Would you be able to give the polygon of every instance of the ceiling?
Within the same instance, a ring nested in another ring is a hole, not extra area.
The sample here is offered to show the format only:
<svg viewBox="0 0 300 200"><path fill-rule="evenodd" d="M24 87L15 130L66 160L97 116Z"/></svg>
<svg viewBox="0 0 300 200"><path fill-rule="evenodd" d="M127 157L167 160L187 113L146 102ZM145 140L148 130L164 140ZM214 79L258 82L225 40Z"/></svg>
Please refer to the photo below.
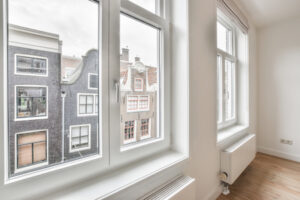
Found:
<svg viewBox="0 0 300 200"><path fill-rule="evenodd" d="M261 27L274 23L287 19L294 17L300 17L300 0L236 0L237 2L242 4L247 13L249 14L251 18L258 27Z"/></svg>

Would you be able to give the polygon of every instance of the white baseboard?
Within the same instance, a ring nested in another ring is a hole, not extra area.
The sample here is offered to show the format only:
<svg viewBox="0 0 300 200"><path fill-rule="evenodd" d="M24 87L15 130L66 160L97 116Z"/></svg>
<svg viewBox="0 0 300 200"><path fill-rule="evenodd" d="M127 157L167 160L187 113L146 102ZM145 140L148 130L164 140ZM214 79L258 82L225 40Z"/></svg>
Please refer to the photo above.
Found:
<svg viewBox="0 0 300 200"><path fill-rule="evenodd" d="M223 189L221 184L219 185L210 192L206 197L206 198L203 199L207 200L215 200L221 195L222 191L222 189Z"/></svg>
<svg viewBox="0 0 300 200"><path fill-rule="evenodd" d="M295 155L291 154L290 154L276 150L268 148L262 147L258 147L257 151L263 153L278 157L293 161L300 162L300 156Z"/></svg>

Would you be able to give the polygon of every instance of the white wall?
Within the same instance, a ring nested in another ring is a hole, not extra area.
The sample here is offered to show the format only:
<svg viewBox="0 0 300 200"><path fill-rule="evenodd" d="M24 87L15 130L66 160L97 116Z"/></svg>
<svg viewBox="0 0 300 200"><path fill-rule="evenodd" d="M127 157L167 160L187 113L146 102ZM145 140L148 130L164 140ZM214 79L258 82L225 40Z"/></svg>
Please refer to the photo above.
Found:
<svg viewBox="0 0 300 200"><path fill-rule="evenodd" d="M258 133L258 143L259 151L298 161L300 161L300 74L300 18L261 28L258 32L259 78L259 114L258 118L259 124ZM285 145L280 143L281 138L295 141L293 145Z"/></svg>
<svg viewBox="0 0 300 200"><path fill-rule="evenodd" d="M216 57L217 53L216 48L216 5L215 1L209 0L191 0L189 3L189 34L190 82L190 153L191 159L186 173L196 179L196 194L197 200L215 199L221 192L219 184L218 174L220 169L219 150L216 144ZM250 33L250 92L250 131L256 133L256 58L255 39L256 31L251 26Z"/></svg>

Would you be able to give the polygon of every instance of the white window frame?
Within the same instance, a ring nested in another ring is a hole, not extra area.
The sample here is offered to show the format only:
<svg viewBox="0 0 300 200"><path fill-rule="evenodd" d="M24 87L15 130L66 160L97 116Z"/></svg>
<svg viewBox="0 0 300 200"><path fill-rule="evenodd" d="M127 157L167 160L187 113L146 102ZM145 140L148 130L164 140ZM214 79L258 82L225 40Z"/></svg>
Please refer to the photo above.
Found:
<svg viewBox="0 0 300 200"><path fill-rule="evenodd" d="M96 116L98 115L98 112L96 112L96 98L98 95L99 94L91 93L77 93L77 117L81 117ZM80 96L93 96L93 113L89 114L81 114L80 111ZM98 98L98 110L99 108L99 96Z"/></svg>
<svg viewBox="0 0 300 200"><path fill-rule="evenodd" d="M141 121L144 119L145 120L149 119L148 120L148 135L142 136L141 134L140 139L143 140L151 138L151 118L145 118L147 119L142 118ZM142 121L141 124L140 131L142 126Z"/></svg>
<svg viewBox="0 0 300 200"><path fill-rule="evenodd" d="M48 58L46 57L38 56L27 54L15 54L14 59L14 74L16 75L33 76L44 77L48 77ZM43 75L43 74L28 73L20 72L17 71L17 58L18 56L30 58L35 58L42 59L46 60L46 74Z"/></svg>
<svg viewBox="0 0 300 200"><path fill-rule="evenodd" d="M87 150L91 149L91 124L82 124L78 125L71 125L69 128L70 133L69 140L69 152L71 153ZM72 128L77 128L79 127L88 127L88 146L86 147L74 149L72 147Z"/></svg>
<svg viewBox="0 0 300 200"><path fill-rule="evenodd" d="M217 48L217 56L220 56L221 60L221 65L222 73L221 71L222 89L222 97L217 97L221 99L222 103L222 108L220 109L218 104L218 106L217 110L222 113L221 116L221 120L217 122L218 126L218 130L219 130L233 126L237 123L238 119L237 118L237 89L236 85L237 81L237 68L236 47L236 39L237 41L236 34L236 28L234 24L228 19L224 16L222 16L218 15L217 22L218 22L231 31L232 50L232 54L229 53ZM225 95L226 97L225 84L225 61L227 60L233 63L234 67L233 88L234 86L233 93L233 109L234 115L233 119L229 120L226 120L225 112L226 108ZM216 84L219 86L219 83Z"/></svg>
<svg viewBox="0 0 300 200"><path fill-rule="evenodd" d="M49 103L48 86L42 85L15 85L14 100L14 107L15 105L14 112L14 121L24 121L37 120L48 119L48 114L49 116L48 109ZM38 117L19 118L17 116L17 87L30 88L46 88L46 116Z"/></svg>
<svg viewBox="0 0 300 200"><path fill-rule="evenodd" d="M143 83L144 85L143 80L142 78L135 78L134 83L134 90L137 91L142 92L143 90ZM141 88L138 88L136 87L137 83L136 83L139 79L141 82Z"/></svg>
<svg viewBox="0 0 300 200"><path fill-rule="evenodd" d="M48 129L42 129L40 130L34 130L22 132L19 132L15 134L15 168L15 173L25 172L26 171L38 168L43 166L47 166L49 163L49 145ZM46 157L46 161L42 163L33 165L26 167L21 168L17 168L17 156L18 150L17 139L18 137L16 136L26 134L36 133L38 132L46 132L46 143L47 141L46 148L46 152L47 150Z"/></svg>
<svg viewBox="0 0 300 200"><path fill-rule="evenodd" d="M128 120L124 122L124 128L123 132L124 132L123 138L123 142L124 144L128 144L136 142L136 137L137 133L136 135L137 131L137 120ZM129 121L134 121L134 137L131 139L125 140L125 127L126 129L125 123L127 122L131 122Z"/></svg>
<svg viewBox="0 0 300 200"><path fill-rule="evenodd" d="M99 75L95 73L88 73L88 89L91 90L98 90L98 88L91 87L90 82L90 76L93 75L97 76L99 80Z"/></svg>

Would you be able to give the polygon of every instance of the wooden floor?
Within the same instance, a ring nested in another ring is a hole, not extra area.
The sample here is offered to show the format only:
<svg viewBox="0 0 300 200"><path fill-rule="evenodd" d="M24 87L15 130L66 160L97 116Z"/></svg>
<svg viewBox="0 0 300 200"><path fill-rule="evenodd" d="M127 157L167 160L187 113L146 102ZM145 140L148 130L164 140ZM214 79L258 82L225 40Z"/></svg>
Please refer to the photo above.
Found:
<svg viewBox="0 0 300 200"><path fill-rule="evenodd" d="M251 164L230 188L230 194L226 196L222 195L216 200L300 200L300 163L298 163L258 153L256 158Z"/></svg>

